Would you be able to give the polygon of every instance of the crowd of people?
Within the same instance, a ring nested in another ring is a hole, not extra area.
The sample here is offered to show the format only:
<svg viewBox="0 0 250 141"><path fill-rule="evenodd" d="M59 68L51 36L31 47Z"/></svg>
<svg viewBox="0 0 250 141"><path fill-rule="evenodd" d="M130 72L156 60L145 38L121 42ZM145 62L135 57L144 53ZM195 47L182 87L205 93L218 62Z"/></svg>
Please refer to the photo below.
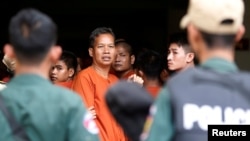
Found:
<svg viewBox="0 0 250 141"><path fill-rule="evenodd" d="M9 42L4 45L2 57L0 92L0 141L7 141L21 140L30 141L60 141L64 140L75 141L180 141L188 140L197 141L207 140L208 133L207 128L208 124L250 124L248 114L237 115L237 108L246 113L250 108L250 90L248 86L250 79L249 73L239 70L234 60L234 46L243 36L245 32L243 22L245 6L242 0L190 0L187 13L180 22L180 26L184 31L170 35L166 55L151 49L144 48L136 54L133 50L134 46L125 39L117 39L111 27L98 27L92 31L89 37L89 45L88 50L91 61L87 60L83 68L84 61L72 52L57 45L57 25L50 16L36 9L23 9L11 18L9 26ZM219 108L222 112L213 113L214 108ZM231 113L227 114L229 108Z"/></svg>

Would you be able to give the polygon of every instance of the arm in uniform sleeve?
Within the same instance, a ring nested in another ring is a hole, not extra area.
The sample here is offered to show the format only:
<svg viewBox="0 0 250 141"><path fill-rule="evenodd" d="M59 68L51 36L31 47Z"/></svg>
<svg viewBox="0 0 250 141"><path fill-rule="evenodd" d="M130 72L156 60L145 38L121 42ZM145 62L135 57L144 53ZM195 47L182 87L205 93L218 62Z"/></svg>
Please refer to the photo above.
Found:
<svg viewBox="0 0 250 141"><path fill-rule="evenodd" d="M159 94L153 106L150 110L151 114L153 115L152 124L149 130L149 133L147 138L146 141L170 141L173 135L173 130L174 132L173 126L173 122L172 122L170 97L169 92L166 87L164 87Z"/></svg>
<svg viewBox="0 0 250 141"><path fill-rule="evenodd" d="M74 104L71 108L69 112L70 113L68 116L68 141L99 141L99 134L98 136L99 131L97 126L91 115L88 110L86 110L80 98Z"/></svg>
<svg viewBox="0 0 250 141"><path fill-rule="evenodd" d="M94 106L94 87L89 78L88 80L86 77L82 77L80 74L79 76L77 76L73 82L72 86L72 90L79 94L81 97L83 101L86 106L87 107Z"/></svg>

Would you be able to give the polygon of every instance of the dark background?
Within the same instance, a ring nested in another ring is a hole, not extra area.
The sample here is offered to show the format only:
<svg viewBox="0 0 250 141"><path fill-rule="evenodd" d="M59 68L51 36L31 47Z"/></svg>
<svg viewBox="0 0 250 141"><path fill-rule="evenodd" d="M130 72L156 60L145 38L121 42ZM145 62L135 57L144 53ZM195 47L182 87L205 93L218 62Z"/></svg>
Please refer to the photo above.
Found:
<svg viewBox="0 0 250 141"><path fill-rule="evenodd" d="M188 0L175 0L170 2L155 0L104 0L63 0L20 0L1 0L0 5L1 28L0 31L0 45L3 46L8 40L8 25L10 18L20 10L20 9L30 7L36 8L52 17L58 26L58 33L59 35L58 44L62 45L63 49L69 50L74 52L79 56L84 56L88 55L87 51L88 45L88 37L90 34L96 27L103 26L111 27L116 35L117 38L123 38L130 42L136 51L142 48L149 48L161 52L167 47L167 36L168 26L167 21L172 19L168 19L168 7L180 9L186 8Z"/></svg>

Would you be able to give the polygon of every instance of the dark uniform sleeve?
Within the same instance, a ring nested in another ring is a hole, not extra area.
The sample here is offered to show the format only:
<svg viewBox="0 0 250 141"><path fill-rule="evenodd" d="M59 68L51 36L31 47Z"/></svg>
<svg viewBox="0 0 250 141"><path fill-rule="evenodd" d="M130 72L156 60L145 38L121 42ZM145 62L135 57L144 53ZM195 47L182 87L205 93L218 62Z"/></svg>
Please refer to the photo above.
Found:
<svg viewBox="0 0 250 141"><path fill-rule="evenodd" d="M173 127L173 123L171 117L171 107L169 91L164 87L159 94L153 106L151 107L150 112L152 116L152 124L150 128L149 127L149 132L147 136L146 141L170 141L173 135L173 131L174 131ZM150 119L151 118L147 119L150 120Z"/></svg>
<svg viewBox="0 0 250 141"><path fill-rule="evenodd" d="M98 135L99 131L97 126L95 122L92 118L91 114L86 110L80 98L79 99L72 108L70 112L70 114L68 118L69 119L68 128L69 130L68 141L99 141L99 139Z"/></svg>

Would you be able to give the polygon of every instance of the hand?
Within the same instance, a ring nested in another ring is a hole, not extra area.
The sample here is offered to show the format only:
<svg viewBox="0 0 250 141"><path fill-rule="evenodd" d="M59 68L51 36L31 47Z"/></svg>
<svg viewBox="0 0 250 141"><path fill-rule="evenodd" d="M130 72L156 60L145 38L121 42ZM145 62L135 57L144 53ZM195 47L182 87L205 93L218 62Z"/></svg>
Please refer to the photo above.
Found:
<svg viewBox="0 0 250 141"><path fill-rule="evenodd" d="M95 106L92 106L88 108L88 112L89 110L91 114L93 119L95 119L97 115L95 110L94 107Z"/></svg>
<svg viewBox="0 0 250 141"><path fill-rule="evenodd" d="M143 85L144 80L139 76L135 74L131 75L129 78L128 76L128 81L136 82L137 83L141 85L142 87Z"/></svg>
<svg viewBox="0 0 250 141"><path fill-rule="evenodd" d="M15 59L10 57L6 55L5 54L2 60L2 61L9 70L14 71L16 67L16 60Z"/></svg>

